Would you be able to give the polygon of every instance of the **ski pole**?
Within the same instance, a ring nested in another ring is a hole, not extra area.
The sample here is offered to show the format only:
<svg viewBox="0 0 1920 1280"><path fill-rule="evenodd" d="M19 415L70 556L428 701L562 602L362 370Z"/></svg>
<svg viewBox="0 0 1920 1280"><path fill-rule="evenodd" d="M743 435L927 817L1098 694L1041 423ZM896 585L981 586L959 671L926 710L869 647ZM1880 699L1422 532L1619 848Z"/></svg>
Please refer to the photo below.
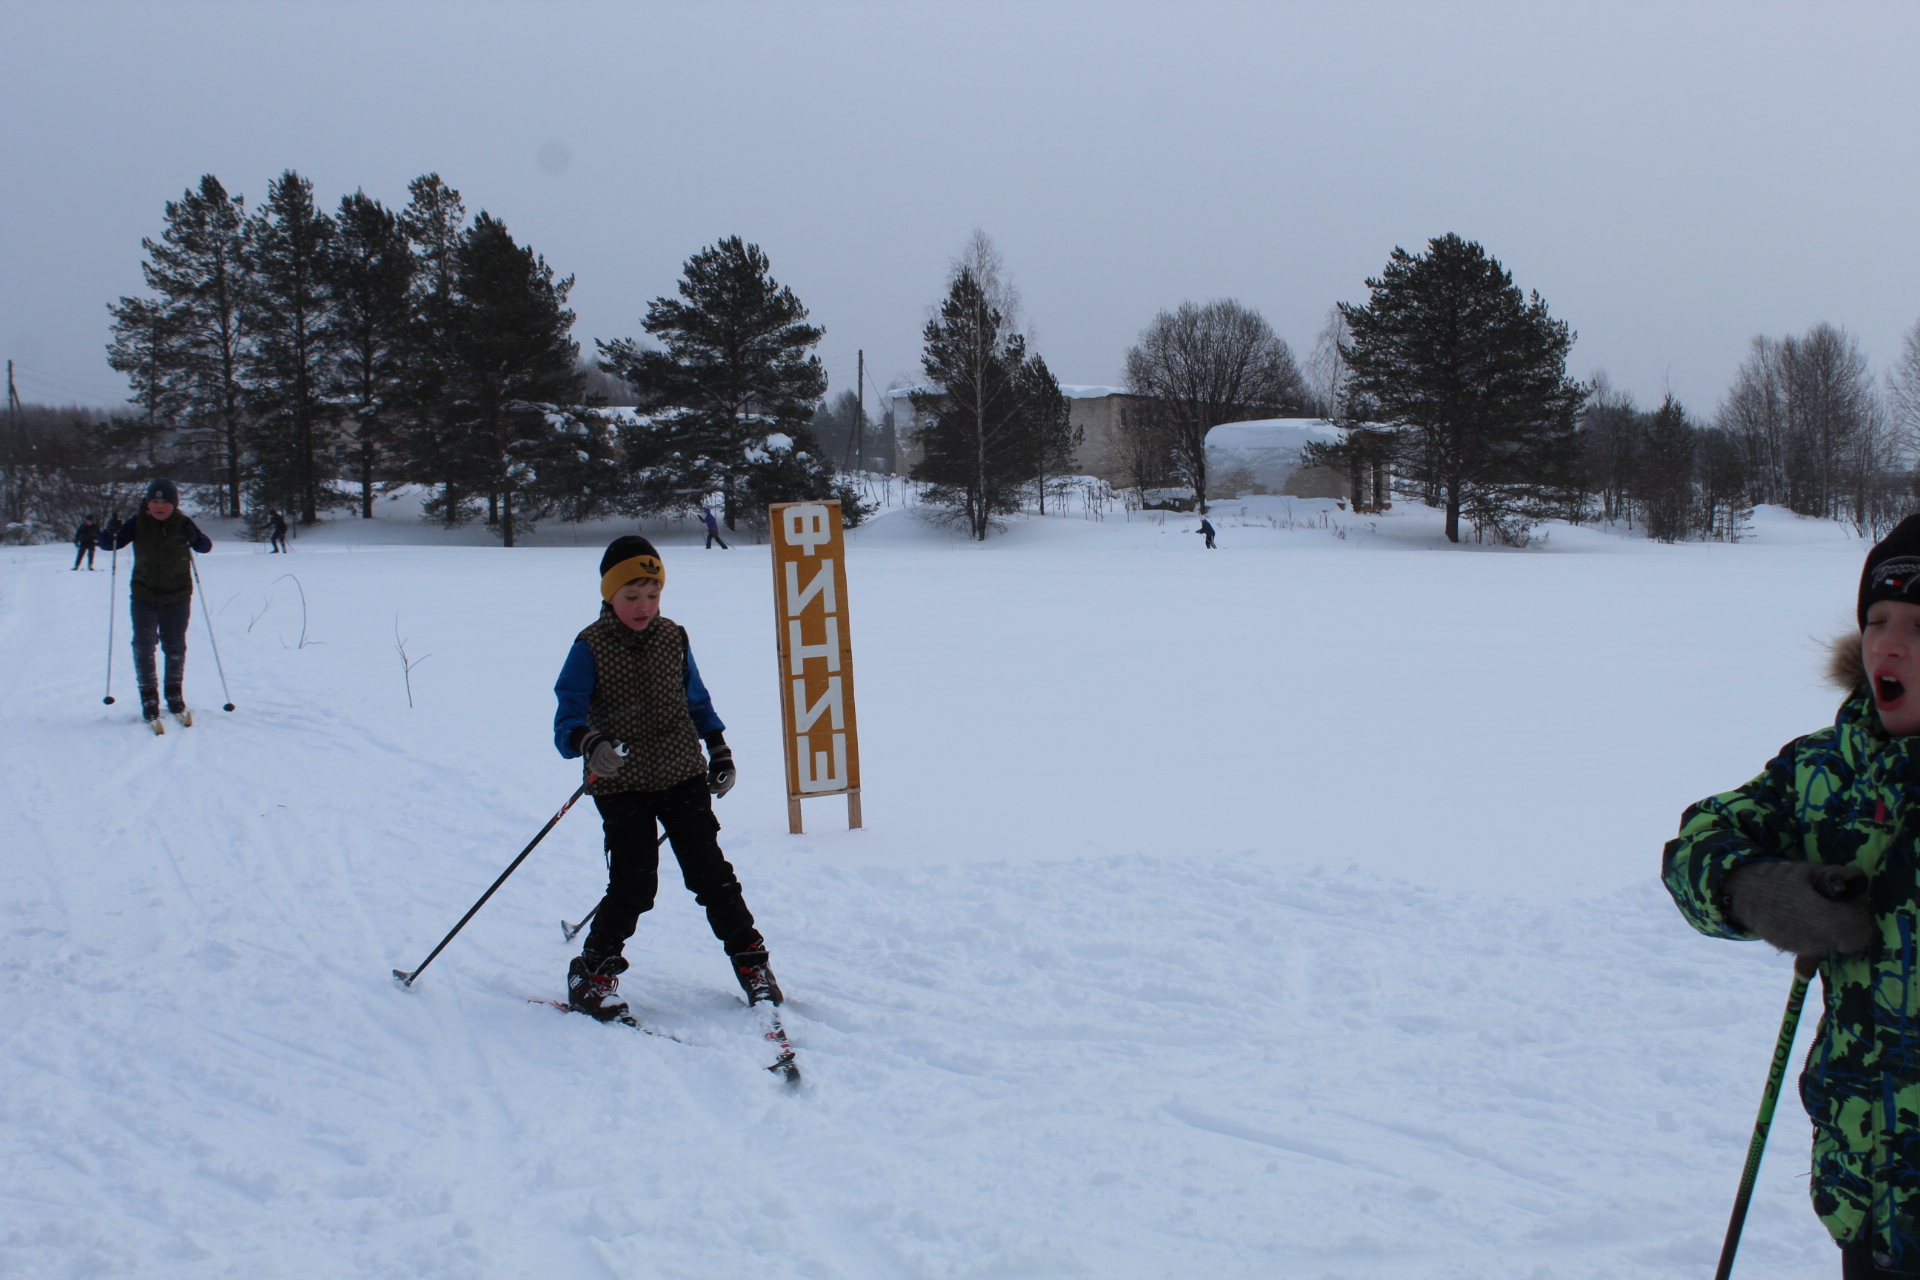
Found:
<svg viewBox="0 0 1920 1280"><path fill-rule="evenodd" d="M571 924L563 919L561 923L565 940L570 941L583 929L590 923L605 900L604 895L600 902L577 924ZM657 846L665 844L667 837L664 830L656 842Z"/></svg>
<svg viewBox="0 0 1920 1280"><path fill-rule="evenodd" d="M586 781L581 784L485 892L415 970L410 972L398 969L392 970L392 976L408 987L470 920L567 812L596 779L590 773Z"/></svg>
<svg viewBox="0 0 1920 1280"><path fill-rule="evenodd" d="M230 712L235 710L224 674L224 669L219 656L208 599L205 593L203 582L197 568L197 562L190 553L189 562L192 568L195 584L200 593L203 615L216 662L216 667L222 684L223 694L226 700L223 706L223 711Z"/></svg>
<svg viewBox="0 0 1920 1280"><path fill-rule="evenodd" d="M1795 959L1795 975L1772 1060L1760 1108L1749 1146L1745 1165L1714 1280L1729 1280L1785 1072L1795 1038L1804 1000L1811 977L1817 972L1819 957L1801 956Z"/></svg>
<svg viewBox="0 0 1920 1280"><path fill-rule="evenodd" d="M117 546L110 552L110 590L108 646L106 680L106 692L102 702L111 706L115 701L111 691L114 618L116 610L117 590Z"/></svg>

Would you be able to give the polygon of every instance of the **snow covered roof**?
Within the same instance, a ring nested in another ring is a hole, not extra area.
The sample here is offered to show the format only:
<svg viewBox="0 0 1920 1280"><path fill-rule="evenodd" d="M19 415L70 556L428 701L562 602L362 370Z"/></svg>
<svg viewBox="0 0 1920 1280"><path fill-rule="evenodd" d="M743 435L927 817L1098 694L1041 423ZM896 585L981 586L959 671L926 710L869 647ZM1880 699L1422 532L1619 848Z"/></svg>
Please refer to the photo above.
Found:
<svg viewBox="0 0 1920 1280"><path fill-rule="evenodd" d="M1210 466L1217 469L1244 468L1255 482L1272 492L1282 492L1287 481L1301 466L1301 450L1308 442L1333 442L1341 439L1339 430L1321 418L1276 418L1222 424L1209 429L1205 443Z"/></svg>

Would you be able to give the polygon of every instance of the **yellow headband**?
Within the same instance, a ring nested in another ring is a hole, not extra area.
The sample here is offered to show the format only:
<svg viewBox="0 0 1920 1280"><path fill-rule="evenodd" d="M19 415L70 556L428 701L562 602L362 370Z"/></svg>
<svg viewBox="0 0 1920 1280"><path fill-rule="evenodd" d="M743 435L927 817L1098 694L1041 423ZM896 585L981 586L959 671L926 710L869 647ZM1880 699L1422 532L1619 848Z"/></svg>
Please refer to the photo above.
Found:
<svg viewBox="0 0 1920 1280"><path fill-rule="evenodd" d="M652 579L664 586L664 567L660 560L651 555L641 555L620 562L611 567L603 576L601 587L603 599L609 601L626 584L637 579Z"/></svg>

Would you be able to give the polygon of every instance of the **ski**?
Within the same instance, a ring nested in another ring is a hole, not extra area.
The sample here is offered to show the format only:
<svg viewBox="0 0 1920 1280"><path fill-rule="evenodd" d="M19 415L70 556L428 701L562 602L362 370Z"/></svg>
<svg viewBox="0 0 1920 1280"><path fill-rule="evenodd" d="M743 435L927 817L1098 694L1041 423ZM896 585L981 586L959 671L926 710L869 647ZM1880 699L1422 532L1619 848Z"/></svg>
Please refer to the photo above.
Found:
<svg viewBox="0 0 1920 1280"><path fill-rule="evenodd" d="M190 709L184 708L180 711L171 713L182 727L191 727L193 723L192 713Z"/></svg>
<svg viewBox="0 0 1920 1280"><path fill-rule="evenodd" d="M629 1012L605 1021L623 1025L648 1034L668 1039L680 1044L689 1045L693 1043L664 1030L643 1024ZM540 998L528 998L529 1003L546 1005L567 1013L585 1013L567 1002Z"/></svg>
<svg viewBox="0 0 1920 1280"><path fill-rule="evenodd" d="M795 1051L787 1036L776 1006L768 1004L765 1011L766 1027L762 1037L779 1049L775 1062L764 1069L779 1076L790 1086L797 1086L801 1081L801 1073L795 1058Z"/></svg>

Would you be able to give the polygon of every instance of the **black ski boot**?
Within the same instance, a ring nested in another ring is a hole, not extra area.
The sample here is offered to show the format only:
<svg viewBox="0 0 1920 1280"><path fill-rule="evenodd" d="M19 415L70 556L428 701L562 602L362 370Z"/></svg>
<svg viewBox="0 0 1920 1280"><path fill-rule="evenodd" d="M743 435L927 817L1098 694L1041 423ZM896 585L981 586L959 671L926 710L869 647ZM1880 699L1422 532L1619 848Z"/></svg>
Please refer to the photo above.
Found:
<svg viewBox="0 0 1920 1280"><path fill-rule="evenodd" d="M601 1021L612 1021L628 1015L628 1005L618 995L618 975L627 969L629 963L620 955L592 958L584 954L573 959L570 964L568 979L569 1005L576 1011L585 1013Z"/></svg>
<svg viewBox="0 0 1920 1280"><path fill-rule="evenodd" d="M160 709L159 692L152 688L141 688L140 693L143 719L151 726L158 726L160 722Z"/></svg>
<svg viewBox="0 0 1920 1280"><path fill-rule="evenodd" d="M736 953L730 956L736 976L751 1005L766 1001L776 1006L783 1004L783 995L768 964L768 952L763 948Z"/></svg>

